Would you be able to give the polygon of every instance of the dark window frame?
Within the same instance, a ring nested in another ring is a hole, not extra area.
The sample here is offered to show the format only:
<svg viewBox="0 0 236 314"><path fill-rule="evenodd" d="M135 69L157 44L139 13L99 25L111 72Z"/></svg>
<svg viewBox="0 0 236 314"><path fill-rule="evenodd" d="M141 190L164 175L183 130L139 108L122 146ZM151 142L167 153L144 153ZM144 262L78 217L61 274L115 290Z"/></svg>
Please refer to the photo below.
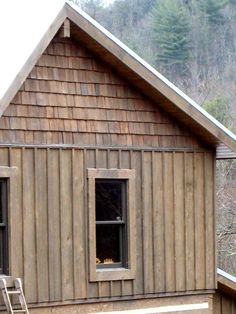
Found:
<svg viewBox="0 0 236 314"><path fill-rule="evenodd" d="M0 247L1 253L0 251L0 256L2 260L0 258L0 274L3 274L8 275L9 273L9 254L8 245L9 247L8 240L8 197L9 183L7 178L0 178L0 200L1 204L0 205L2 213L1 212L2 216L0 220L0 232L2 235L1 239L2 243L1 243Z"/></svg>
<svg viewBox="0 0 236 314"><path fill-rule="evenodd" d="M102 226L111 225L118 225L120 226L119 231L119 248L120 262L116 262L107 264L102 263L100 264L96 264L96 267L101 269L106 268L117 268L119 267L128 268L128 255L127 250L128 250L127 227L127 210L128 206L127 201L127 183L128 185L127 179L109 179L99 178L95 179L95 186L97 182L102 183L111 183L109 184L119 183L121 186L121 213L122 219L120 220L97 220L95 221L96 227L96 229L98 225L104 225ZM95 194L95 199L96 197L96 192ZM96 241L97 243L97 238Z"/></svg>

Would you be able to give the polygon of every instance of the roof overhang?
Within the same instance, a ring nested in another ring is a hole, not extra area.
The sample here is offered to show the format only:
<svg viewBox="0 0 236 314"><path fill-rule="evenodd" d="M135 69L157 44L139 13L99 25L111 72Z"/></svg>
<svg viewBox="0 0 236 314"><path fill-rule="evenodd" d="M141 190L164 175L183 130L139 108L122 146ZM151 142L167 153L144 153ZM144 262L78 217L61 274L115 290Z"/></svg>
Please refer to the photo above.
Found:
<svg viewBox="0 0 236 314"><path fill-rule="evenodd" d="M216 147L223 143L227 146L234 152L236 152L236 136L221 124L158 72L126 46L85 13L76 6L71 3L66 3L48 29L48 30L21 69L1 100L0 101L0 114L1 116L13 98L48 45L67 18L71 21L70 31L71 37L84 45L105 62L111 66L121 75L143 92L144 95L162 107L179 121L204 140L209 146Z"/></svg>

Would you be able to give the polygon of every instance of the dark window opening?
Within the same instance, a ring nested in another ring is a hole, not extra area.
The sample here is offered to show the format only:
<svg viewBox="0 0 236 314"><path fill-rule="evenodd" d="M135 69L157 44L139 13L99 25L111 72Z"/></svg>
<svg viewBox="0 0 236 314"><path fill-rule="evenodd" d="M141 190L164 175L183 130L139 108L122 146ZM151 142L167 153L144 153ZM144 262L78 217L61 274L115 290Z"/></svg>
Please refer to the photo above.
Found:
<svg viewBox="0 0 236 314"><path fill-rule="evenodd" d="M127 181L119 179L96 179L95 191L96 199L96 262L97 268L112 267L127 267L127 234L126 230L127 224Z"/></svg>
<svg viewBox="0 0 236 314"><path fill-rule="evenodd" d="M8 202L7 183L7 179L0 179L0 274L8 274L9 270L8 269Z"/></svg>

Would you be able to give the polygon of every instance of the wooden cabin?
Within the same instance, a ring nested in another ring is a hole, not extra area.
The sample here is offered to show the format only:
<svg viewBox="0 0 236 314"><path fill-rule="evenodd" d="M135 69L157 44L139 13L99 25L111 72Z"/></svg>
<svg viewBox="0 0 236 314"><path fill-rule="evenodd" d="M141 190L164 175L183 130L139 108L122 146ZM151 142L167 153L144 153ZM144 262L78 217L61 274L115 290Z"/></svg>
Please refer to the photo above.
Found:
<svg viewBox="0 0 236 314"><path fill-rule="evenodd" d="M71 4L66 3L63 7L0 101L0 149L1 239L0 269L2 274L22 278L26 298L31 313L135 313L130 310L140 309L140 313L213 313L213 297L217 287L216 272L215 219L215 166L216 148L223 143L236 153L236 137L162 76L88 16Z"/></svg>

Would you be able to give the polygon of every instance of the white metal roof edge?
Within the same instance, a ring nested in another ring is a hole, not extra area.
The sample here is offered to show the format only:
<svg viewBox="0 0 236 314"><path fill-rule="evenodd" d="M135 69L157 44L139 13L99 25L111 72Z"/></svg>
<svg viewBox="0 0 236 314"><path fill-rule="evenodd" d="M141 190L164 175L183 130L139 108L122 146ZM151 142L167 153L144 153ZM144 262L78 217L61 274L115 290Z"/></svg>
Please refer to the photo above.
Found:
<svg viewBox="0 0 236 314"><path fill-rule="evenodd" d="M92 18L75 4L68 0L65 0L66 4L68 5L87 20L103 33L106 36L121 48L125 51L143 66L152 73L160 80L181 97L189 104L197 110L206 118L214 124L234 140L236 141L236 135L229 130L199 105L183 92L149 64L128 47L117 38L113 35L100 24Z"/></svg>
<svg viewBox="0 0 236 314"><path fill-rule="evenodd" d="M218 274L233 282L234 283L236 283L236 277L231 275L228 273L224 271L219 268L217 268L217 274Z"/></svg>

